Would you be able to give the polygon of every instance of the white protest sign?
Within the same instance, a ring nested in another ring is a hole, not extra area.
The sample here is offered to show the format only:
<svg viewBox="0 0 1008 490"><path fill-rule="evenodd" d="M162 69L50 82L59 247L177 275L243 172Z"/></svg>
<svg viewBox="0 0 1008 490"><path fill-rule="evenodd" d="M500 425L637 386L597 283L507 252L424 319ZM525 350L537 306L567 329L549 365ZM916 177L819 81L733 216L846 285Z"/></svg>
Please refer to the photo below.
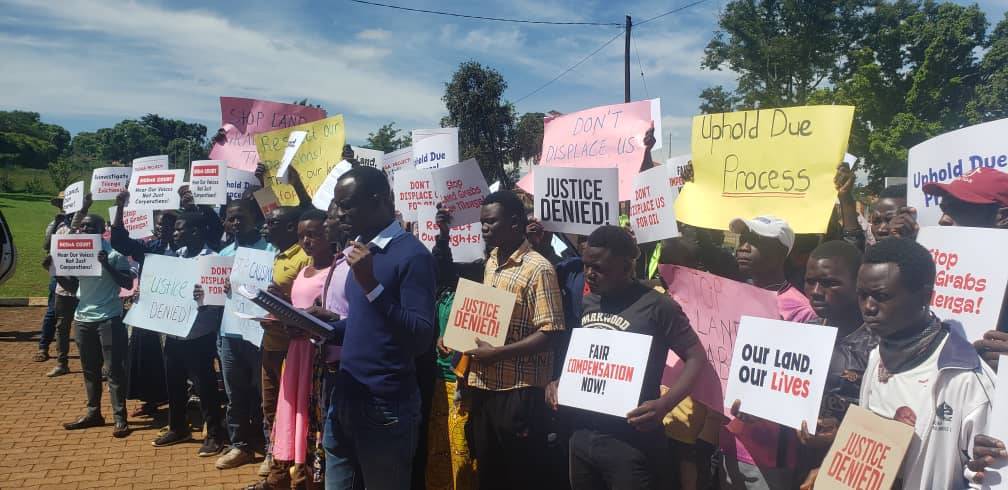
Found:
<svg viewBox="0 0 1008 490"><path fill-rule="evenodd" d="M735 400L742 400L741 411L789 427L800 429L802 421L806 422L810 433L815 433L827 373L832 355L837 328L743 316L736 336L724 399L725 407L731 407Z"/></svg>
<svg viewBox="0 0 1008 490"><path fill-rule="evenodd" d="M231 167L228 167L226 171L227 173L227 200L236 200L241 199L247 189L261 188L261 184L253 172L246 171Z"/></svg>
<svg viewBox="0 0 1008 490"><path fill-rule="evenodd" d="M272 252L242 247L236 251L230 277L232 293L225 303L225 311L221 328L222 335L239 337L255 345L260 346L263 334L263 330L259 322L250 318L266 316L267 312L250 300L235 292L239 287L244 286L265 290L272 280L275 254Z"/></svg>
<svg viewBox="0 0 1008 490"><path fill-rule="evenodd" d="M351 146L351 148L354 154L354 158L360 165L375 168L380 170L383 169L385 153L383 151L366 148Z"/></svg>
<svg viewBox="0 0 1008 490"><path fill-rule="evenodd" d="M485 245L480 223L452 226L449 230L449 244L452 255L453 262L460 263L468 263L484 258ZM430 250L432 251L440 232L435 220L437 210L432 207L423 207L418 211L417 226L419 240Z"/></svg>
<svg viewBox="0 0 1008 490"><path fill-rule="evenodd" d="M453 134L437 134L424 139L420 142L414 141L413 147L413 160L414 166L418 169L427 169L442 168L459 163L459 157L457 133Z"/></svg>
<svg viewBox="0 0 1008 490"><path fill-rule="evenodd" d="M198 277L198 260L149 254L145 258L139 284L139 299L130 309L124 318L124 322L135 327L180 337L187 337L192 329L197 314L198 304L193 298L194 285Z"/></svg>
<svg viewBox="0 0 1008 490"><path fill-rule="evenodd" d="M169 159L168 155L157 155L153 156L148 156L139 158L135 158L132 162L132 167L134 171L161 170L168 170L169 166Z"/></svg>
<svg viewBox="0 0 1008 490"><path fill-rule="evenodd" d="M77 212L83 208L84 186L84 181L77 181L67 186L64 191L63 203L62 208L64 212L68 214Z"/></svg>
<svg viewBox="0 0 1008 490"><path fill-rule="evenodd" d="M499 180L488 186L488 190L492 193L492 192L496 192L500 190L501 184Z"/></svg>
<svg viewBox="0 0 1008 490"><path fill-rule="evenodd" d="M448 128L415 129L411 133L411 140L414 144L424 140L433 136L442 135L453 135L457 142L458 134L458 127L450 127Z"/></svg>
<svg viewBox="0 0 1008 490"><path fill-rule="evenodd" d="M227 296L224 291L225 282L229 279L235 256L206 255L197 257L199 278L198 283L202 286L204 297L201 305L224 306Z"/></svg>
<svg viewBox="0 0 1008 490"><path fill-rule="evenodd" d="M654 130L655 144L652 148L652 150L657 150L662 148L662 142L663 138L662 127L661 104L660 98L650 99L651 119L654 125Z"/></svg>
<svg viewBox="0 0 1008 490"><path fill-rule="evenodd" d="M674 187L678 193L685 184L685 181L683 175L688 165L692 164L692 154L686 154L669 158L666 162L665 166L670 185Z"/></svg>
<svg viewBox="0 0 1008 490"><path fill-rule="evenodd" d="M964 227L929 226L920 229L916 241L929 250L935 263L937 273L930 307L941 320L955 320L961 323L968 339L974 341L982 339L984 333L996 328L1008 280L1008 262L996 259L1004 250L1008 250L1008 230Z"/></svg>
<svg viewBox="0 0 1008 490"><path fill-rule="evenodd" d="M445 347L462 352L478 347L475 340L479 339L497 347L505 345L512 312L517 301L514 293L460 278L450 311L443 339Z"/></svg>
<svg viewBox="0 0 1008 490"><path fill-rule="evenodd" d="M268 217L271 212L279 207L279 204L276 196L271 188L262 188L254 192L253 196L257 203L263 216Z"/></svg>
<svg viewBox="0 0 1008 490"><path fill-rule="evenodd" d="M385 172L390 180L390 182L394 182L395 174L401 170L409 168L414 168L413 159L412 147L406 147L393 152L384 154L382 168Z"/></svg>
<svg viewBox="0 0 1008 490"><path fill-rule="evenodd" d="M221 205L227 203L227 162L222 160L201 160L192 162L190 174L190 190L193 194L195 205Z"/></svg>
<svg viewBox="0 0 1008 490"><path fill-rule="evenodd" d="M287 170L290 164L307 135L307 131L292 131L289 135L286 147L276 173L277 177L286 177Z"/></svg>
<svg viewBox="0 0 1008 490"><path fill-rule="evenodd" d="M670 185L667 180L667 170L661 167L655 167L636 175L634 182L634 198L630 203L628 217L638 243L646 243L674 237L679 235L673 207L673 203L678 195L678 190Z"/></svg>
<svg viewBox="0 0 1008 490"><path fill-rule="evenodd" d="M908 174L907 199L908 205L917 209L917 222L922 226L937 225L942 213L939 207L940 199L935 196L926 196L922 189L923 185L930 182L946 183L982 167L992 168L1004 172L1008 172L1008 140L1004 136L1008 131L1008 118L1005 118L968 127L942 134L910 148L908 155Z"/></svg>
<svg viewBox="0 0 1008 490"><path fill-rule="evenodd" d="M167 170L133 171L129 186L130 198L129 207L138 210L151 210L178 209L180 205L180 198L178 191L183 183L185 170Z"/></svg>
<svg viewBox="0 0 1008 490"><path fill-rule="evenodd" d="M1008 459L1004 458L997 458L992 466L984 470L984 484L982 488L993 490L1003 490L1008 489L1008 470L1006 470ZM1005 414L1008 410L1008 369L1000 369L997 374L995 394L992 401L991 414ZM986 434L1003 442L1008 442L1008 418L1002 415L988 418L989 430ZM1001 354L998 366L1008 366L1008 356Z"/></svg>
<svg viewBox="0 0 1008 490"><path fill-rule="evenodd" d="M90 187L90 191L94 200L112 200L120 193L127 190L129 182L133 169L130 167L105 167L93 169Z"/></svg>
<svg viewBox="0 0 1008 490"><path fill-rule="evenodd" d="M138 239L149 237L153 235L153 212L150 210L138 210L130 208L123 208L123 225L129 234L129 238ZM113 206L108 209L110 223L114 221L117 206Z"/></svg>
<svg viewBox="0 0 1008 490"><path fill-rule="evenodd" d="M461 163L444 168L432 170L430 174L434 191L440 198L440 202L452 212L452 224L457 225L476 223L480 221L480 210L483 200L489 193L488 186L477 161L472 158Z"/></svg>
<svg viewBox="0 0 1008 490"><path fill-rule="evenodd" d="M621 331L596 328L577 328L572 330L567 353L558 385L558 402L562 405L622 417L632 410L638 407L652 340L651 336Z"/></svg>
<svg viewBox="0 0 1008 490"><path fill-rule="evenodd" d="M344 159L336 165L330 172L317 190L312 199L312 203L315 208L325 211L328 210L330 204L334 196L334 189L339 179L343 174L352 169L352 165Z"/></svg>
<svg viewBox="0 0 1008 490"><path fill-rule="evenodd" d="M96 257L101 248L101 235L95 234L71 234L69 235L54 235L50 244L50 254L52 258L54 276L77 276L81 277L94 276L101 276L102 268Z"/></svg>
<svg viewBox="0 0 1008 490"><path fill-rule="evenodd" d="M398 172L393 183L393 190L395 197L395 207L402 215L404 221L411 222L417 221L417 211L424 207L435 208L437 196L431 184L431 172L417 169L406 169Z"/></svg>
<svg viewBox="0 0 1008 490"><path fill-rule="evenodd" d="M601 225L617 223L619 214L618 203L618 168L594 168L552 167L538 166L533 170L534 186L538 190L535 196L535 217L540 220L545 230L573 234L588 235Z"/></svg>

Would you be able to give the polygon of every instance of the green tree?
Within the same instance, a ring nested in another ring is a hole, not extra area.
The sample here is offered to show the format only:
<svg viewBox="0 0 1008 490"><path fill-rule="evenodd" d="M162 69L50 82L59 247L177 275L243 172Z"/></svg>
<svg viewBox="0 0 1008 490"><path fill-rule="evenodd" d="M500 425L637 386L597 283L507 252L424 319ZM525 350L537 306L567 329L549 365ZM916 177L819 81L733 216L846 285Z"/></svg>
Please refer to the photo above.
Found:
<svg viewBox="0 0 1008 490"><path fill-rule="evenodd" d="M395 121L383 125L375 132L369 133L367 140L368 142L368 147L388 153L412 145L412 139L410 134L401 129L395 127Z"/></svg>
<svg viewBox="0 0 1008 490"><path fill-rule="evenodd" d="M100 166L105 154L104 145L101 137L95 132L81 132L74 136L70 144L69 153L70 159L81 164L87 168L94 168Z"/></svg>
<svg viewBox="0 0 1008 490"><path fill-rule="evenodd" d="M107 163L112 162L119 162L128 165L134 158L161 153L165 148L165 144L161 140L160 134L152 127L135 120L125 120L110 128L103 128L97 131L102 143L102 161Z"/></svg>
<svg viewBox="0 0 1008 490"><path fill-rule="evenodd" d="M979 79L974 98L971 102L969 108L971 122L978 123L1008 117L1008 12L993 30L986 44L987 50L979 66Z"/></svg>
<svg viewBox="0 0 1008 490"><path fill-rule="evenodd" d="M168 155L172 168L183 169L188 169L191 162L195 160L204 160L208 158L209 150L207 145L192 139L183 138L179 137L170 141L165 149L164 153Z"/></svg>
<svg viewBox="0 0 1008 490"><path fill-rule="evenodd" d="M65 156L61 156L49 165L48 170L49 175L55 189L62 190L75 180L76 177L81 174L81 169L79 165L75 165L69 157Z"/></svg>
<svg viewBox="0 0 1008 490"><path fill-rule="evenodd" d="M20 165L36 168L44 168L70 145L71 138L69 132L61 126L42 122L39 113L23 111L0 111L0 166Z"/></svg>
<svg viewBox="0 0 1008 490"><path fill-rule="evenodd" d="M720 85L712 87L706 88L700 94L701 103L699 109L702 114L716 114L728 112L732 112L736 106L740 101L736 95L728 91L723 86Z"/></svg>
<svg viewBox="0 0 1008 490"><path fill-rule="evenodd" d="M531 160L537 163L540 158L542 147L544 127L544 120L545 114L538 112L524 113L518 120L515 127L512 157L512 161L516 163L521 160Z"/></svg>
<svg viewBox="0 0 1008 490"><path fill-rule="evenodd" d="M462 62L450 81L445 83L445 93L443 97L448 113L441 121L442 127L459 127L460 159L477 158L488 181L499 179L506 187L510 183L504 171L503 164L511 154L515 127L515 111L513 105L502 98L507 84L500 72L474 61Z"/></svg>

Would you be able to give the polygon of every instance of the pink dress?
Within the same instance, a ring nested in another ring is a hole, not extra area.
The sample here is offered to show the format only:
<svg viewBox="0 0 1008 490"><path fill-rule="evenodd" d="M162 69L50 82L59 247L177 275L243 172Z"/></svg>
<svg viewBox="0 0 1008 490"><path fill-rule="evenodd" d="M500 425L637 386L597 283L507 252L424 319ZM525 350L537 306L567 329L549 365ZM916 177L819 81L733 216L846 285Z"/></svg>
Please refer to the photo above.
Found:
<svg viewBox="0 0 1008 490"><path fill-rule="evenodd" d="M307 444L310 410L309 400L311 395L315 352L315 345L306 337L291 339L281 377L280 392L272 437L273 443L273 455L276 460L305 464L308 450ZM299 309L307 309L322 295L324 286L329 275L330 268L318 270L313 277L306 277L305 273L309 268L303 268L293 283L291 294L291 303Z"/></svg>

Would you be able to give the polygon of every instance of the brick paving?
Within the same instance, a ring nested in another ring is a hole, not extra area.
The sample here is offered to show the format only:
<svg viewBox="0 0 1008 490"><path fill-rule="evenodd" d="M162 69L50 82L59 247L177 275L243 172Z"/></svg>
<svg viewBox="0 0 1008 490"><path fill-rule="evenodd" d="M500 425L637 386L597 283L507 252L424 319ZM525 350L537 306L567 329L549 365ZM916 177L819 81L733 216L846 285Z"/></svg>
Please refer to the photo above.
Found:
<svg viewBox="0 0 1008 490"><path fill-rule="evenodd" d="M123 440L111 437L112 423L107 388L103 394L103 412L108 426L68 432L60 425L83 415L85 396L76 349L71 341L70 375L51 379L44 376L55 364L54 359L39 364L30 359L37 349L38 331L44 307L0 308L0 448L0 489L68 489L109 488L137 489L188 488L234 489L256 481L257 464L221 471L213 467L216 457L200 458L196 454L200 444L199 435L194 442L163 448L153 448L150 443L156 436L159 428L167 423L167 408L155 420L147 417L129 421L133 433ZM136 401L129 401L126 408L132 412L140 403ZM49 353L55 354L55 343Z"/></svg>

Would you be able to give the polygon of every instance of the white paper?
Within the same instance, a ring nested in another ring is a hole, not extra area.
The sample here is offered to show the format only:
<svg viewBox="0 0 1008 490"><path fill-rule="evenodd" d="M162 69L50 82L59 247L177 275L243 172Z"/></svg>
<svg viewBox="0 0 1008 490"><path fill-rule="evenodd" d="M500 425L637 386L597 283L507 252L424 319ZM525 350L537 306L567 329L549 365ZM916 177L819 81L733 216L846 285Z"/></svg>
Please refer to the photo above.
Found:
<svg viewBox="0 0 1008 490"><path fill-rule="evenodd" d="M127 190L129 182L133 169L130 167L102 167L93 170L90 185L90 190L93 199L97 201L115 199L119 193Z"/></svg>
<svg viewBox="0 0 1008 490"><path fill-rule="evenodd" d="M288 168L302 143L303 143L307 135L307 131L292 131L289 135L286 147L282 158L277 170L276 176L285 178Z"/></svg>
<svg viewBox="0 0 1008 490"><path fill-rule="evenodd" d="M312 199L312 203L315 208L325 211L327 211L334 196L334 189L339 179L343 174L352 169L352 165L344 159L336 165L330 172L317 190Z"/></svg>
<svg viewBox="0 0 1008 490"><path fill-rule="evenodd" d="M492 193L492 192L496 192L500 190L501 184L499 180L488 186L488 190Z"/></svg>
<svg viewBox="0 0 1008 490"><path fill-rule="evenodd" d="M228 171L227 162L222 160L200 160L192 162L190 174L190 190L193 194L194 203L198 205L222 205L227 203L227 187Z"/></svg>
<svg viewBox="0 0 1008 490"><path fill-rule="evenodd" d="M450 133L434 135L424 139L420 142L414 141L413 147L413 160L414 166L418 169L431 169L447 167L459 163L459 157L457 133L453 134Z"/></svg>
<svg viewBox="0 0 1008 490"><path fill-rule="evenodd" d="M102 267L97 259L97 255L101 248L101 235L95 234L69 234L65 235L53 235L50 245L50 254L53 260L54 275L59 276L93 277L100 276L102 272Z"/></svg>
<svg viewBox="0 0 1008 490"><path fill-rule="evenodd" d="M129 207L138 210L177 210L180 205L180 198L178 191L183 184L185 170L167 170L133 171L129 186L130 198Z"/></svg>
<svg viewBox="0 0 1008 490"><path fill-rule="evenodd" d="M153 212L150 210L138 210L130 208L124 208L123 213L123 225L129 234L129 237L133 239L141 239L149 237L153 235ZM117 206L113 206L108 209L109 215L109 223L114 223Z"/></svg>
<svg viewBox="0 0 1008 490"><path fill-rule="evenodd" d="M985 434L1008 444L1008 419L1004 415L1008 409L1008 367L1008 355L1001 355L998 364L1001 368L997 374L995 394L992 401L991 414L988 418L989 432ZM983 489L1000 490L1008 489L1008 471L1004 470L1008 463L1008 459L1002 458L995 461L993 465L985 470Z"/></svg>
<svg viewBox="0 0 1008 490"><path fill-rule="evenodd" d="M479 165L475 159L470 159L455 165L431 171L431 182L435 192L439 197L439 201L451 211L454 225L462 225L480 222L480 210L483 200L489 193L488 187Z"/></svg>
<svg viewBox="0 0 1008 490"><path fill-rule="evenodd" d="M653 99L650 99L651 107L651 115L654 126L654 135L656 142L652 149L653 150L657 150L662 148L662 142L663 138L662 127L661 102L660 98Z"/></svg>
<svg viewBox="0 0 1008 490"><path fill-rule="evenodd" d="M430 172L417 169L404 169L397 173L393 186L395 205L396 210L400 212L405 222L417 222L418 210L424 207L434 208L438 197L432 186Z"/></svg>
<svg viewBox="0 0 1008 490"><path fill-rule="evenodd" d="M145 258L139 284L139 299L130 309L124 318L124 322L135 327L184 338L190 334L197 314L198 306L193 297L194 286L198 277L198 261L192 258L183 258L149 254Z"/></svg>
<svg viewBox="0 0 1008 490"><path fill-rule="evenodd" d="M534 187L540 191L534 196L535 216L547 231L588 235L601 225L618 223L619 212L618 203L618 168L581 168L550 166L538 166L533 171Z"/></svg>
<svg viewBox="0 0 1008 490"><path fill-rule="evenodd" d="M267 312L240 294L234 293L241 287L260 289L266 289L272 280L275 253L267 251L242 247L238 247L235 254L230 278L232 293L225 303L225 310L221 327L221 334L242 338L259 347L263 336L263 329L257 320L251 319L266 317Z"/></svg>
<svg viewBox="0 0 1008 490"><path fill-rule="evenodd" d="M354 154L354 159L361 165L383 170L384 158L385 153L383 151L366 148L351 146L351 148Z"/></svg>
<svg viewBox="0 0 1008 490"><path fill-rule="evenodd" d="M169 167L169 159L168 155L156 155L152 156L148 156L139 158L135 158L132 162L132 167L134 171L161 170L167 170Z"/></svg>
<svg viewBox="0 0 1008 490"><path fill-rule="evenodd" d="M382 168L388 177L390 182L394 182L395 174L399 171L408 168L415 168L412 162L413 158L412 147L406 147L384 155Z"/></svg>
<svg viewBox="0 0 1008 490"><path fill-rule="evenodd" d="M742 316L735 342L724 399L725 407L731 407L735 400L740 400L742 412L800 430L802 421L806 422L810 433L815 433L826 379L837 332L837 328L746 316Z"/></svg>
<svg viewBox="0 0 1008 490"><path fill-rule="evenodd" d="M691 165L692 156L690 153L669 158L666 162L665 166L670 185L676 188L677 192L680 192L685 183L682 175L687 165Z"/></svg>
<svg viewBox="0 0 1008 490"><path fill-rule="evenodd" d="M411 140L414 145L417 143L433 136L442 135L453 135L457 141L458 135L458 127L450 127L448 128L413 129L411 133Z"/></svg>
<svg viewBox="0 0 1008 490"><path fill-rule="evenodd" d="M227 200L238 200L242 198L246 190L260 188L261 184L253 172L246 171L230 167L226 169L227 175Z"/></svg>
<svg viewBox="0 0 1008 490"><path fill-rule="evenodd" d="M202 287L204 295L201 305L220 306L224 306L227 296L224 292L224 285L229 279L234 260L234 256L207 255L198 257L198 265L199 283Z"/></svg>
<svg viewBox="0 0 1008 490"><path fill-rule="evenodd" d="M624 418L627 413L638 407L652 340L652 336L600 328L577 328L572 330L568 349L558 384L558 403L563 405Z"/></svg>
<svg viewBox="0 0 1008 490"><path fill-rule="evenodd" d="M449 230L449 244L452 254L453 263L470 263L484 258L485 243L483 239L480 223L452 226ZM418 232L418 237L428 249L432 251L440 232L436 224L436 209L432 207L422 207L418 212L417 226Z"/></svg>
<svg viewBox="0 0 1008 490"><path fill-rule="evenodd" d="M77 212L83 208L84 186L84 181L77 181L67 186L64 191L63 206L62 208L64 212L68 214Z"/></svg>
<svg viewBox="0 0 1008 490"><path fill-rule="evenodd" d="M638 174L634 181L634 199L630 201L630 208L628 217L638 243L647 243L679 236L673 204L678 195L678 190L667 181L667 169L658 166Z"/></svg>

